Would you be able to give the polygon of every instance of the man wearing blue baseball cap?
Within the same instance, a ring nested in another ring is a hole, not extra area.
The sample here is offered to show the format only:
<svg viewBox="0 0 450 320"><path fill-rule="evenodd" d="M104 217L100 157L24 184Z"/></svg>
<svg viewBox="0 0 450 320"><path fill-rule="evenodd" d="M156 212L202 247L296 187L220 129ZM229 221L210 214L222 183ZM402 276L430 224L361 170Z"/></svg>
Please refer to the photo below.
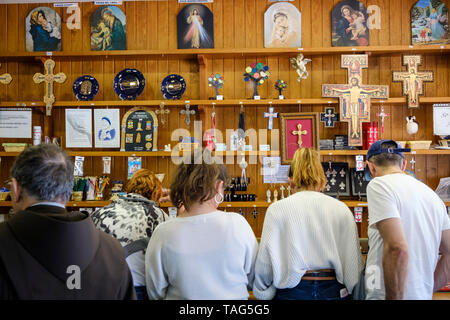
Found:
<svg viewBox="0 0 450 320"><path fill-rule="evenodd" d="M369 250L366 265L366 299L405 299L409 300L432 299L433 292L444 286L450 279L450 222L445 205L432 189L413 177L404 173L406 163L403 152L410 149L401 149L394 140L379 140L372 144L367 153L367 167L372 178L367 187L367 193L369 216L368 236L369 240ZM440 251L442 256L437 256Z"/></svg>

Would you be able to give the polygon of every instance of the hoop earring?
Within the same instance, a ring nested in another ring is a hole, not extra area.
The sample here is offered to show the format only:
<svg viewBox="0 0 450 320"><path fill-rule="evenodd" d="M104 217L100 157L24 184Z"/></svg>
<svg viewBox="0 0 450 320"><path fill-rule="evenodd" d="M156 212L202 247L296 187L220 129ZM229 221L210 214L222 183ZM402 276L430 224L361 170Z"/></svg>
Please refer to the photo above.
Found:
<svg viewBox="0 0 450 320"><path fill-rule="evenodd" d="M221 193L217 193L214 197L214 201L215 201L217 205L219 205L224 201L224 197ZM220 197L220 200L217 200L217 195L221 196Z"/></svg>

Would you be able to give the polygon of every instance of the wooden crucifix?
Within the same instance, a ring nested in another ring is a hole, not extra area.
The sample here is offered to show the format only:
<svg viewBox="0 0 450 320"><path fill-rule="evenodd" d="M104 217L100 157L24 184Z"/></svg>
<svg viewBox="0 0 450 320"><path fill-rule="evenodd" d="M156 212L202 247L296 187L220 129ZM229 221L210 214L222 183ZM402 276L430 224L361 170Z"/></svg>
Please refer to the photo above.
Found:
<svg viewBox="0 0 450 320"><path fill-rule="evenodd" d="M2 75L0 75L0 83L5 84L9 84L12 80L12 78L10 74L6 73ZM1 67L1 63L0 65Z"/></svg>
<svg viewBox="0 0 450 320"><path fill-rule="evenodd" d="M292 131L292 134L298 136L298 142L297 142L300 149L302 146L302 135L306 135L308 133L307 130L302 130L302 124L298 123L300 124L297 124L297 130Z"/></svg>
<svg viewBox="0 0 450 320"><path fill-rule="evenodd" d="M426 81L431 82L434 78L433 71L426 71L418 72L418 68L421 64L421 55L404 55L403 58L403 65L407 65L407 72L393 71L393 81L395 82L402 81L402 89L403 95L407 95L407 102L408 108L419 108L419 96L424 94L424 86L423 82Z"/></svg>
<svg viewBox="0 0 450 320"><path fill-rule="evenodd" d="M62 72L55 75L53 72L54 71L55 63L52 59L47 59L44 63L46 74L44 75L40 73L36 73L33 77L34 82L38 84L45 81L46 86L44 100L46 104L46 115L51 116L52 105L55 101L55 97L53 93L53 82L64 83L66 79L66 75Z"/></svg>
<svg viewBox="0 0 450 320"><path fill-rule="evenodd" d="M322 84L322 97L338 97L340 102L340 121L348 122L349 146L362 146L363 139L362 134L362 122L370 122L370 98L387 99L389 96L389 86L367 85L362 85L362 69L368 67L368 55L363 54L359 55L341 55L341 68L348 68L348 84Z"/></svg>

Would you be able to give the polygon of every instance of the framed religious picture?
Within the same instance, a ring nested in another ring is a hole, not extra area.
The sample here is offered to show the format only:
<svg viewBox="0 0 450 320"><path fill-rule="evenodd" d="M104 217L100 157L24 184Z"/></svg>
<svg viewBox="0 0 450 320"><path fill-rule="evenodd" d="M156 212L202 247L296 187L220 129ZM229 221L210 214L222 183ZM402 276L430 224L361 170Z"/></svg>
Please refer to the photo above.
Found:
<svg viewBox="0 0 450 320"><path fill-rule="evenodd" d="M322 164L326 179L326 184L324 189L324 193L331 196L350 196L350 185L349 170L349 166L347 162L322 162Z"/></svg>
<svg viewBox="0 0 450 320"><path fill-rule="evenodd" d="M448 22L448 8L441 0L420 0L415 3L411 10L411 31L412 43L413 45L426 44L445 44L450 43L450 36Z"/></svg>
<svg viewBox="0 0 450 320"><path fill-rule="evenodd" d="M370 43L369 38L369 29L367 23L369 16L366 7L360 2L356 0L345 0L340 2L333 8L331 21L332 27L332 47L355 46L369 46Z"/></svg>
<svg viewBox="0 0 450 320"><path fill-rule="evenodd" d="M61 19L56 11L49 7L38 7L31 10L29 14L27 15L25 24L26 28L26 52L43 51L62 51L61 42Z"/></svg>
<svg viewBox="0 0 450 320"><path fill-rule="evenodd" d="M102 6L95 10L91 16L90 20L91 28L90 34L91 44L91 51L118 50L127 50L126 29L126 16L121 10L121 9L115 6Z"/></svg>
<svg viewBox="0 0 450 320"><path fill-rule="evenodd" d="M157 151L158 125L158 121L155 112L145 107L136 107L131 109L123 116L122 120L121 151Z"/></svg>
<svg viewBox="0 0 450 320"><path fill-rule="evenodd" d="M178 49L214 48L214 29L213 14L207 6L200 4L189 4L181 9L177 17L177 33Z"/></svg>
<svg viewBox="0 0 450 320"><path fill-rule="evenodd" d="M281 143L281 148L282 154L281 156L282 164L289 164L293 158L295 151L299 148L305 147L319 150L319 113L309 112L303 112L299 113L280 113Z"/></svg>
<svg viewBox="0 0 450 320"><path fill-rule="evenodd" d="M264 15L264 47L269 48L298 47L301 47L301 14L294 4L284 2L280 2L272 5L267 9Z"/></svg>

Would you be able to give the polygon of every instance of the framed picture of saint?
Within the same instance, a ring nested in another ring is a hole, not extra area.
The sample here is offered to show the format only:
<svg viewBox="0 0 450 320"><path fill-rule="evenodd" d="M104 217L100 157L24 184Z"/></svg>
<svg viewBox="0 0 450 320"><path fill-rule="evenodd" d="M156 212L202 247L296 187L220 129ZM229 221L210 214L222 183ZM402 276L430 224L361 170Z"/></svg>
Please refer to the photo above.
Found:
<svg viewBox="0 0 450 320"><path fill-rule="evenodd" d="M61 42L61 19L58 13L50 7L38 7L33 9L32 9L26 18L25 24L26 30L26 52L49 51L62 51Z"/></svg>
<svg viewBox="0 0 450 320"><path fill-rule="evenodd" d="M91 26L91 51L118 50L127 50L126 31L126 17L122 11L117 6L102 6L95 10L91 16L90 22Z"/></svg>
<svg viewBox="0 0 450 320"><path fill-rule="evenodd" d="M420 0L415 3L411 10L411 29L412 43L413 45L424 44L445 44L450 43L450 37L448 21L448 8L441 0Z"/></svg>
<svg viewBox="0 0 450 320"><path fill-rule="evenodd" d="M332 27L332 47L355 46L369 46L370 43L369 38L369 29L367 23L369 17L365 6L360 2L356 0L344 0L339 3L333 8L331 21Z"/></svg>
<svg viewBox="0 0 450 320"><path fill-rule="evenodd" d="M284 2L280 2L272 5L267 9L264 15L264 47L269 48L298 47L301 47L301 14L294 4Z"/></svg>
<svg viewBox="0 0 450 320"><path fill-rule="evenodd" d="M214 48L214 30L213 15L209 8L201 4L191 4L182 8L177 17L177 33L178 49Z"/></svg>

